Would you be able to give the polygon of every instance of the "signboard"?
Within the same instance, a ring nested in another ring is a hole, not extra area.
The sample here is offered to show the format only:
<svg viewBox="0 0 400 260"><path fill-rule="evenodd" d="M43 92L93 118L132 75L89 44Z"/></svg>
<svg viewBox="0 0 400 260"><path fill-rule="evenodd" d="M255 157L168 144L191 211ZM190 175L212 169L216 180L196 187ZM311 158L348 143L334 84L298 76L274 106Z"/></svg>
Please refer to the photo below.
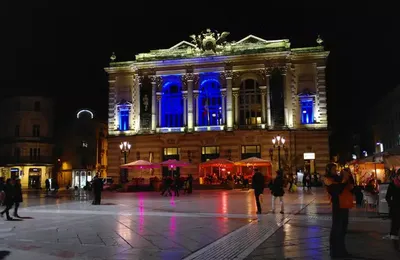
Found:
<svg viewBox="0 0 400 260"><path fill-rule="evenodd" d="M315 160L315 153L305 153L303 154L304 160Z"/></svg>

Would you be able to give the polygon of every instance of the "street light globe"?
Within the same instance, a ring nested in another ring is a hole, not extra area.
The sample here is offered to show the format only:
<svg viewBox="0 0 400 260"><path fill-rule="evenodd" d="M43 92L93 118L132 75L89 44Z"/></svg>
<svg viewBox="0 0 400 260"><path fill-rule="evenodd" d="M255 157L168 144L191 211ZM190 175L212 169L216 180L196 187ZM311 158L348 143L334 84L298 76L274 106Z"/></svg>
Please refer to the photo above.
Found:
<svg viewBox="0 0 400 260"><path fill-rule="evenodd" d="M123 144L122 142L119 146L122 151L123 148Z"/></svg>
<svg viewBox="0 0 400 260"><path fill-rule="evenodd" d="M276 141L275 137L274 139L273 137L272 142L275 146Z"/></svg>
<svg viewBox="0 0 400 260"><path fill-rule="evenodd" d="M285 144L285 140L282 136L281 141L282 142L280 143Z"/></svg>
<svg viewBox="0 0 400 260"><path fill-rule="evenodd" d="M280 134L279 136L278 134L276 138L278 142L281 140Z"/></svg>

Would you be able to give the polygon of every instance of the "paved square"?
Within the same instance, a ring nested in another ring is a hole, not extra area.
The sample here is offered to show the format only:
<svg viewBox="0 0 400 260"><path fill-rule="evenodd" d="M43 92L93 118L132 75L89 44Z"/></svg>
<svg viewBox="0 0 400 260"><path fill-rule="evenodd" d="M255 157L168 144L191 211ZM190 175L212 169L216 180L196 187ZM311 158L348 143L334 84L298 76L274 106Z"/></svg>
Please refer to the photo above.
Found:
<svg viewBox="0 0 400 260"><path fill-rule="evenodd" d="M20 211L20 215L31 217L18 221L0 221L0 258L7 253L6 260L35 258L40 259L114 259L118 260L127 259L247 259L325 259L327 255L327 238L329 231L330 221L326 206L326 196L321 192L310 194L297 193L285 195L285 214L266 214L270 209L270 195L266 194L263 205L265 213L260 216L255 215L254 193L250 191L197 191L193 194L176 197L162 197L157 193L104 193L103 205L95 206L91 205L90 198L65 194L59 198L51 198L38 194L30 194L24 197L24 206ZM361 210L352 211L352 220L362 229L366 224L380 231L370 231L367 237L373 237L381 248L375 250L372 256L383 254L390 249L387 242L380 239L388 228L388 222L366 218L371 214ZM355 232L348 236L357 240L360 235L365 243L370 243L364 234ZM358 241L355 248L362 246ZM351 222L350 228L355 227Z"/></svg>

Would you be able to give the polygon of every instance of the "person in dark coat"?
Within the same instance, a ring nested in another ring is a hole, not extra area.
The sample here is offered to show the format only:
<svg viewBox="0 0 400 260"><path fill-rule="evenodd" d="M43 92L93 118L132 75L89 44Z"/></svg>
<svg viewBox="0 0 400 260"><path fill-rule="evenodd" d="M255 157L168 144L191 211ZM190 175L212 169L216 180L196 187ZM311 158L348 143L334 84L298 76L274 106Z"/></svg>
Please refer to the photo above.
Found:
<svg viewBox="0 0 400 260"><path fill-rule="evenodd" d="M7 219L8 220L12 220L14 219L10 217L9 212L9 211L12 207L14 203L14 189L12 181L13 180L9 178L8 180L7 178L6 184L4 188L5 196L4 203L6 207L0 214L2 218L3 217L5 212Z"/></svg>
<svg viewBox="0 0 400 260"><path fill-rule="evenodd" d="M23 202L22 194L22 190L21 181L20 179L16 179L15 181L14 190L14 212L13 216L17 218L21 218L20 217L18 214L18 209L21 202Z"/></svg>
<svg viewBox="0 0 400 260"><path fill-rule="evenodd" d="M103 189L103 183L102 179L99 178L97 174L94 178L93 183L94 200L92 204L95 205L100 205L101 203L101 193Z"/></svg>
<svg viewBox="0 0 400 260"><path fill-rule="evenodd" d="M193 190L193 178L192 174L189 174L188 179L187 177L188 185L188 194L191 194Z"/></svg>
<svg viewBox="0 0 400 260"><path fill-rule="evenodd" d="M271 185L272 203L272 212L275 213L275 201L278 197L279 198L281 207L281 209L280 213L283 214L284 212L284 206L283 197L285 193L284 190L284 185L283 172L281 169L276 172L277 174L276 178L273 181Z"/></svg>
<svg viewBox="0 0 400 260"><path fill-rule="evenodd" d="M260 195L263 194L264 188L264 177L261 172L257 169L255 169L255 172L252 178L252 187L254 190L255 197L257 209L257 214L261 214L262 210L261 204L260 201Z"/></svg>
<svg viewBox="0 0 400 260"><path fill-rule="evenodd" d="M397 175L389 185L386 195L386 200L388 204L389 208L389 214L391 219L391 223L390 238L392 240L396 250L400 251L399 244L400 219L400 168L397 172Z"/></svg>

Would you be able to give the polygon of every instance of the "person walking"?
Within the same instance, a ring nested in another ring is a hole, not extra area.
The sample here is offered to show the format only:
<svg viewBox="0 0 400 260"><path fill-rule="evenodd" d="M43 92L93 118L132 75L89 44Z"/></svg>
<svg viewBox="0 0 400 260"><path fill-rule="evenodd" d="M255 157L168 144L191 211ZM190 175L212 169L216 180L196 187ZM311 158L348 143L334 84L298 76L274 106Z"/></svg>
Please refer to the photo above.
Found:
<svg viewBox="0 0 400 260"><path fill-rule="evenodd" d="M285 193L284 191L284 187L283 170L279 169L276 173L277 173L275 180L274 179L271 186L272 200L272 213L275 213L275 201L278 197L279 198L281 207L280 213L283 214L284 214L284 204L283 197Z"/></svg>
<svg viewBox="0 0 400 260"><path fill-rule="evenodd" d="M257 210L257 214L261 214L262 213L262 209L260 201L260 195L263 194L264 188L264 177L261 172L257 169L255 169L255 172L252 178L252 188L254 189L254 193L256 202Z"/></svg>
<svg viewBox="0 0 400 260"><path fill-rule="evenodd" d="M398 251L400 251L399 239L400 223L400 169L399 169L396 174L397 175L389 185L386 195L386 200L388 204L389 208L389 215L391 219L390 239L393 241L394 248Z"/></svg>
<svg viewBox="0 0 400 260"><path fill-rule="evenodd" d="M326 166L327 172L324 181L331 201L332 209L332 224L330 236L330 253L331 257L339 258L342 257L351 257L346 248L345 243L345 238L347 231L349 219L349 209L353 207L353 195L351 192L354 187L354 182L353 184L348 171L343 171L338 174L336 164L331 163Z"/></svg>
<svg viewBox="0 0 400 260"><path fill-rule="evenodd" d="M14 189L11 178L6 179L6 183L4 189L5 195L4 204L6 207L0 214L2 218L6 213L7 220L12 220L14 219L10 217L9 212L9 211L12 207L14 203Z"/></svg>
<svg viewBox="0 0 400 260"><path fill-rule="evenodd" d="M16 179L15 181L14 190L14 212L13 216L17 218L21 218L18 214L18 209L20 205L21 202L23 202L22 194L22 190L21 181L20 179Z"/></svg>

